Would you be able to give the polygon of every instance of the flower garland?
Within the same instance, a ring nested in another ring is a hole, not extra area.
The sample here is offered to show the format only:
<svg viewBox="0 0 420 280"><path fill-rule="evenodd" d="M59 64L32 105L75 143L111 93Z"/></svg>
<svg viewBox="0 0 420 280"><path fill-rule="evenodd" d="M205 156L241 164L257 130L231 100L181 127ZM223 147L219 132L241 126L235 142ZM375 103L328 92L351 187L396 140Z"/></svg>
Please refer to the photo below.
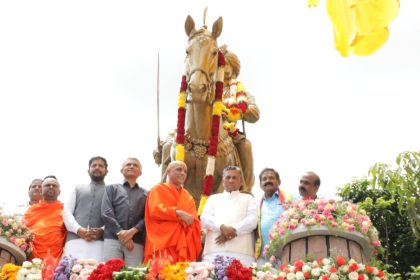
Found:
<svg viewBox="0 0 420 280"><path fill-rule="evenodd" d="M212 115L212 120L210 142L207 152L208 157L207 159L206 174L202 188L202 193L198 210L198 215L200 215L207 200L208 196L210 196L212 192L212 188L218 142L220 122L220 118L222 114L223 102L222 104L225 58L220 50L218 53L218 65L216 86L215 93L215 100L213 104ZM187 89L186 75L182 75L182 79L181 86L178 98L178 117L177 126L176 149L176 160L184 161L185 151L184 145L185 143L185 121Z"/></svg>
<svg viewBox="0 0 420 280"><path fill-rule="evenodd" d="M245 88L243 84L235 79L231 79L229 83L229 91L228 96L224 98L223 103L223 111L222 115L223 121L223 126L227 131L229 135L233 137L237 136L239 131L236 127L236 122L242 118L242 114L245 113L248 107L248 102L245 91Z"/></svg>

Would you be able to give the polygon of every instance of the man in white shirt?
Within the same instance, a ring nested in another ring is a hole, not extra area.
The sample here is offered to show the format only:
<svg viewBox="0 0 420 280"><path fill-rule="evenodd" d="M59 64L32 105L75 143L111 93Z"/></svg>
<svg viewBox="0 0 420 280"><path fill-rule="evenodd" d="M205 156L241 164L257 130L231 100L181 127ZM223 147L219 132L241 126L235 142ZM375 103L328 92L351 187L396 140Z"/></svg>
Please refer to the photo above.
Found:
<svg viewBox="0 0 420 280"><path fill-rule="evenodd" d="M203 254L203 261L212 262L217 255L235 258L241 261L243 264L248 266L255 262L254 251L255 240L254 239L254 231L257 226L258 217L257 214L257 205L252 195L240 192L242 185L243 185L241 168L234 166L229 166L224 169L223 176L223 185L225 189L223 193L211 195L208 199L204 207L201 217L200 217L202 226L206 231L206 239Z"/></svg>
<svg viewBox="0 0 420 280"><path fill-rule="evenodd" d="M70 255L76 258L95 258L98 262L103 261L103 229L104 223L101 217L101 205L105 186L104 179L108 171L107 169L108 165L105 158L98 156L90 159L88 173L91 179L90 184L76 186L64 207L63 214L63 219L68 232L64 250L64 255Z"/></svg>

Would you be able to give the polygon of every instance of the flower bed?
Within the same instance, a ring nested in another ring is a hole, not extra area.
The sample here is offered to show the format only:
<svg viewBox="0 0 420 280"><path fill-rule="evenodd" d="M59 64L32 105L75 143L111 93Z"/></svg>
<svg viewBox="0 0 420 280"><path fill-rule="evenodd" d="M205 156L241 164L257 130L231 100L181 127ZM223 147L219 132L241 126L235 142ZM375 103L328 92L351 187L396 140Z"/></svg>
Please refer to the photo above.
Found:
<svg viewBox="0 0 420 280"><path fill-rule="evenodd" d="M109 280L113 279L157 280L177 279L200 280L218 279L229 280L300 280L306 279L313 280L339 280L343 279L358 280L382 280L386 279L384 272L377 268L340 257L332 258L324 258L309 262L297 261L292 265L282 265L276 268L270 262L260 266L254 265L250 267L244 266L239 260L218 256L213 263L199 262L180 262L173 264L167 259L156 259L144 267L124 267L121 259L115 259L96 265L95 261L82 259L76 260L70 257L64 257L56 266L53 274L40 276L40 268L45 268L50 260L41 262L38 258L32 262L25 262L23 268L10 264L6 264L0 274L0 279L14 280L19 279L53 279L63 280L104 279Z"/></svg>
<svg viewBox="0 0 420 280"><path fill-rule="evenodd" d="M343 236L348 239L356 241L363 249L368 258L376 253L375 249L381 245L378 239L378 232L373 226L369 217L367 216L365 211L356 205L349 202L337 202L332 199L328 200L320 199L316 200L303 200L290 204L277 222L273 226L270 232L270 242L264 249L264 254L272 259L278 257L283 248L286 244L303 236L302 233L309 235L320 235Z"/></svg>

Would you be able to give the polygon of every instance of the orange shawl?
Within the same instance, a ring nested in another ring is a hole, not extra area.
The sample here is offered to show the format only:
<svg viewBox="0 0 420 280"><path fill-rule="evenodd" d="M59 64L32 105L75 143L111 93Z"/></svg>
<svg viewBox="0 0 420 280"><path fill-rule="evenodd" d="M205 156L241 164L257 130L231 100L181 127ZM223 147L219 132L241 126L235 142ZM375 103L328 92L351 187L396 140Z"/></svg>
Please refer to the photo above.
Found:
<svg viewBox="0 0 420 280"><path fill-rule="evenodd" d="M48 251L55 258L60 258L62 254L64 243L66 236L66 231L62 216L63 204L59 201L52 203L47 203L41 200L39 203L32 206L27 210L23 218L27 226L31 231L33 235L33 239L32 243L33 247L32 257L44 259L48 255Z"/></svg>
<svg viewBox="0 0 420 280"><path fill-rule="evenodd" d="M153 187L148 193L145 209L146 241L144 255L145 262L154 257L163 257L169 255L172 257L174 262L183 261L196 261L201 253L201 226L197 215L194 198L183 188L178 191L175 186L168 183L162 183ZM194 216L195 220L192 225L188 226L183 223L177 216L175 210L183 210Z"/></svg>

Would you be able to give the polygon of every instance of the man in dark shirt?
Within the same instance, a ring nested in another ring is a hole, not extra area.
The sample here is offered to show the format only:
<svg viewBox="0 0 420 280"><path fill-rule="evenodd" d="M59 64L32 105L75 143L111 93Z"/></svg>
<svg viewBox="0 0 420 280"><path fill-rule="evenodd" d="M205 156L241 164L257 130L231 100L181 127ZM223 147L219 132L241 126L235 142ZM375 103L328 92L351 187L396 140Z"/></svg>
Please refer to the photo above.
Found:
<svg viewBox="0 0 420 280"><path fill-rule="evenodd" d="M106 186L101 206L102 218L105 224L104 237L104 261L114 258L119 258L124 259L126 266L134 266L138 265L143 261L145 237L145 231L144 214L147 192L137 184L137 179L142 173L142 168L138 159L134 158L128 158L123 164L121 171L124 177L124 184L115 184Z"/></svg>

